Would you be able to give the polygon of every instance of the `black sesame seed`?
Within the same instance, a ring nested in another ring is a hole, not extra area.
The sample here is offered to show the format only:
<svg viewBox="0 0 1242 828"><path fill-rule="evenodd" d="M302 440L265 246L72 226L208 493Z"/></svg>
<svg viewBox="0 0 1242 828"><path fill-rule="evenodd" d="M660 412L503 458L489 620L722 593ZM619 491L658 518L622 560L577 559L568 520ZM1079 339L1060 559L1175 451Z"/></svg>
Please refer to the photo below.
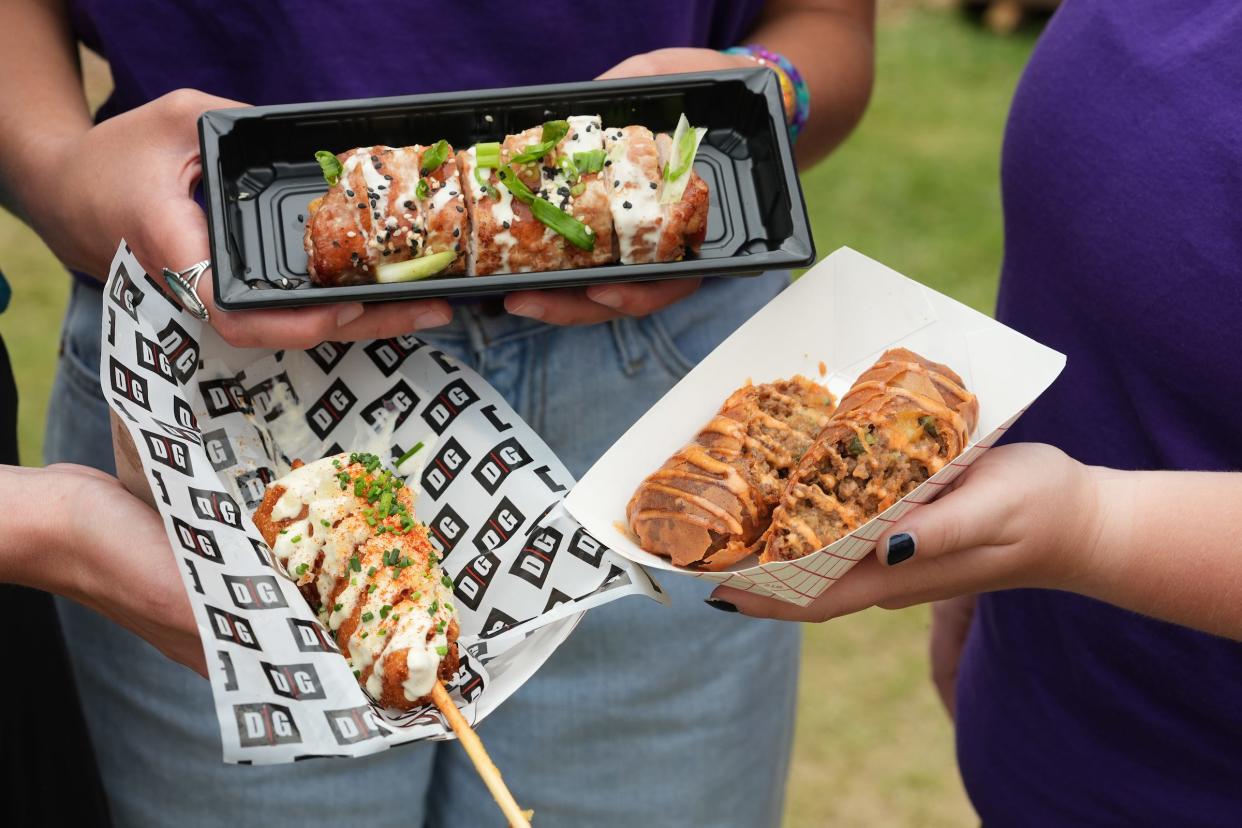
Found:
<svg viewBox="0 0 1242 828"><path fill-rule="evenodd" d="M649 187L654 190L658 188L658 184L655 182L650 182Z"/></svg>
<svg viewBox="0 0 1242 828"><path fill-rule="evenodd" d="M632 209L632 205L628 200L623 202L623 208L628 209Z"/></svg>
<svg viewBox="0 0 1242 828"><path fill-rule="evenodd" d="M340 245L339 241L333 240L331 245L335 248L339 248L341 246Z"/></svg>
<svg viewBox="0 0 1242 828"><path fill-rule="evenodd" d="M376 210L373 214L374 219L378 220L381 218L381 214L377 211Z"/></svg>
<svg viewBox="0 0 1242 828"><path fill-rule="evenodd" d="M392 181L393 177L390 175L384 175L384 179L388 181Z"/></svg>
<svg viewBox="0 0 1242 828"><path fill-rule="evenodd" d="M379 159L377 155L372 154L371 156L370 154L370 159L373 163L377 163Z"/></svg>
<svg viewBox="0 0 1242 828"><path fill-rule="evenodd" d="M409 200L408 200L404 202L404 207L407 209L414 209L414 202Z"/></svg>
<svg viewBox="0 0 1242 828"><path fill-rule="evenodd" d="M611 159L606 159L604 163L605 168L606 167L611 166Z"/></svg>
<svg viewBox="0 0 1242 828"><path fill-rule="evenodd" d="M304 218L303 214L298 214L297 219L300 223L304 222Z"/></svg>
<svg viewBox="0 0 1242 828"><path fill-rule="evenodd" d="M502 227L505 229L509 229L510 225L511 224L507 221L502 221Z"/></svg>
<svg viewBox="0 0 1242 828"><path fill-rule="evenodd" d="M367 208L367 204L361 202L356 205L360 209L365 209Z"/></svg>
<svg viewBox="0 0 1242 828"><path fill-rule="evenodd" d="M456 208L457 212L462 213L460 212L464 212L464 207L460 206L462 205L457 205Z"/></svg>
<svg viewBox="0 0 1242 828"><path fill-rule="evenodd" d="M560 195L565 196L563 197L568 197L570 194L569 188L563 186L558 188L556 192Z"/></svg>
<svg viewBox="0 0 1242 828"><path fill-rule="evenodd" d="M620 186L621 182L618 180L614 180L613 184L614 188L618 188Z"/></svg>
<svg viewBox="0 0 1242 828"><path fill-rule="evenodd" d="M579 139L579 135L576 131L571 137L571 140L576 141Z"/></svg>
<svg viewBox="0 0 1242 828"><path fill-rule="evenodd" d="M459 194L457 190L450 190L449 193L450 196L456 196Z"/></svg>
<svg viewBox="0 0 1242 828"><path fill-rule="evenodd" d="M460 235L460 228L454 228L453 233L452 232L453 237L459 237Z"/></svg>
<svg viewBox="0 0 1242 828"><path fill-rule="evenodd" d="M355 192L351 189L347 189L346 192L347 197L352 198L355 196Z"/></svg>

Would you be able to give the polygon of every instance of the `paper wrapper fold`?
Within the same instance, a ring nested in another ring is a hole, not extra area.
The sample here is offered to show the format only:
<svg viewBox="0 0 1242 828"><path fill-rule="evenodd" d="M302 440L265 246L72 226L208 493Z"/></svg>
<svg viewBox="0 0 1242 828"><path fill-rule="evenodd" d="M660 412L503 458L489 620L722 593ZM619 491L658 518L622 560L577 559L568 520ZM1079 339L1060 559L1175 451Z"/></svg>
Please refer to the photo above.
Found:
<svg viewBox="0 0 1242 828"><path fill-rule="evenodd" d="M842 248L820 262L733 333L625 433L580 480L565 501L566 508L593 534L622 555L651 569L688 575L805 606L829 588L872 550L885 527L913 508L930 500L1000 438L1009 425L1050 385L1064 368L1066 357L850 249ZM695 436L731 392L750 381L760 383L800 374L824 382L838 398L886 349L902 346L954 369L980 401L979 421L971 442L959 457L879 516L824 549L794 561L757 564L753 557L724 572L699 572L675 567L670 561L643 551L625 529L627 502L644 478Z"/></svg>
<svg viewBox="0 0 1242 828"><path fill-rule="evenodd" d="M112 265L103 311L102 388L114 412L120 471L135 490L144 477L178 560L204 644L227 763L276 763L317 756L359 756L415 740L448 738L452 734L434 706L403 713L376 708L366 697L336 647L289 579L279 573L251 519L267 484L286 472L292 459L312 460L342 451L369 451L392 461L420 441L426 446L399 470L420 488L416 508L453 582L459 616L461 668L448 688L469 722L479 722L527 680L568 636L587 609L630 594L667 600L643 569L605 547L568 515L562 501L574 480L552 452L479 375L414 336L363 343L326 343L307 351L236 350L166 296L122 243Z"/></svg>

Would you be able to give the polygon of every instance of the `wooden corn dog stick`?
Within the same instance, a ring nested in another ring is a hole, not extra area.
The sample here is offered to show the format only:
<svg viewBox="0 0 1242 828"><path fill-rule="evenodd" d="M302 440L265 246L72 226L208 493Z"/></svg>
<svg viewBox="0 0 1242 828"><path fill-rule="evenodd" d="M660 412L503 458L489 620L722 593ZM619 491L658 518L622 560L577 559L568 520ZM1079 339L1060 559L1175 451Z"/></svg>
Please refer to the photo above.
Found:
<svg viewBox="0 0 1242 828"><path fill-rule="evenodd" d="M488 755L480 739L464 718L448 694L441 680L437 680L431 692L432 700L445 716L477 771L508 821L511 828L531 828L526 812L521 810L505 784L498 769Z"/></svg>

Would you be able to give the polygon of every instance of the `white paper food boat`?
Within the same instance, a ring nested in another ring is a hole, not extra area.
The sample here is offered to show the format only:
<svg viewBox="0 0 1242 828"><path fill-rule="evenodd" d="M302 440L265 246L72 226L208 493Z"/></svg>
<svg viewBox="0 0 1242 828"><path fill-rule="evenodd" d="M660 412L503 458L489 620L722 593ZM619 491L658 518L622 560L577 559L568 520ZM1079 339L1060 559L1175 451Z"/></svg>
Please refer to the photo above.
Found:
<svg viewBox="0 0 1242 828"><path fill-rule="evenodd" d="M591 534L622 555L646 567L700 578L800 605L811 603L873 549L886 524L932 498L1001 437L1010 424L1051 384L1063 369L1067 357L849 248L832 253L748 320L637 421L579 481L564 502L568 510ZM641 481L697 434L732 391L750 381L759 383L800 374L826 383L838 398L887 348L902 346L954 369L980 401L979 421L971 442L962 455L885 512L824 549L794 561L758 564L753 557L724 572L699 572L676 567L669 560L642 551L626 530L626 505Z"/></svg>

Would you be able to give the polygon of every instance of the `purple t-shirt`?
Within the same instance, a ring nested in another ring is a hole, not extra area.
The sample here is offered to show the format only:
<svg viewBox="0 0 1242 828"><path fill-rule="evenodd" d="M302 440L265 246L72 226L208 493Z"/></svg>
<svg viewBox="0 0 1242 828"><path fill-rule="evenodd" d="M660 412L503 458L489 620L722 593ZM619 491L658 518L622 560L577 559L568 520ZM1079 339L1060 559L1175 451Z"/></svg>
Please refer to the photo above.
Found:
<svg viewBox="0 0 1242 828"><path fill-rule="evenodd" d="M395 95L588 80L626 58L659 48L678 46L722 48L740 43L753 25L763 0L626 0L614 3L518 2L503 3L407 2L325 2L321 0L176 0L69 0L71 24L80 41L109 60L117 89L99 113L101 119L135 107L172 90L187 87L257 105Z"/></svg>
<svg viewBox="0 0 1242 828"><path fill-rule="evenodd" d="M1046 30L1017 91L1006 135L1002 169L1006 246L998 315L1004 322L1069 355L1066 372L1011 430L1012 439L1051 442L1081 461L1124 469L1242 470L1242 360L1237 353L1242 314L1242 6L1236 0L1067 0ZM1061 592L1021 589L982 596L958 677L958 752L966 788L986 825L1221 825L1242 823L1242 645ZM1174 514L1163 542L1132 554L1193 557L1181 543Z"/></svg>

